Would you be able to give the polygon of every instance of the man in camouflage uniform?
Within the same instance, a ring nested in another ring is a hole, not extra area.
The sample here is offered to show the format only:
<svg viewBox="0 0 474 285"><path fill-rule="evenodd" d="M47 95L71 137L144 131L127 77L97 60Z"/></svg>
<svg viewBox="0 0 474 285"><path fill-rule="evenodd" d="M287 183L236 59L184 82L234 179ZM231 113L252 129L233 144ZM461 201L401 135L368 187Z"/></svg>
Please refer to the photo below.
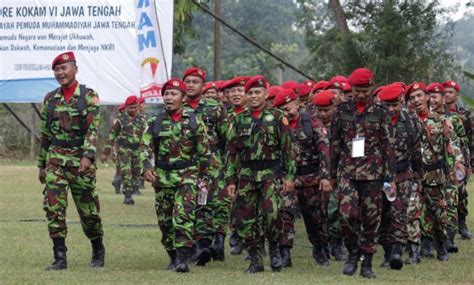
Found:
<svg viewBox="0 0 474 285"><path fill-rule="evenodd" d="M120 194L121 190L122 178L120 171L120 163L118 159L118 146L119 145L115 144L112 149L112 159L115 164L116 168L115 174L111 184L113 185L116 194ZM121 116L125 109L125 103L122 104L118 106L118 112L116 116L116 120L119 116Z"/></svg>
<svg viewBox="0 0 474 285"><path fill-rule="evenodd" d="M138 114L138 100L137 96L133 95L127 98L125 104L126 110L115 119L109 134L107 142L102 155L101 160L104 164L110 155L113 145L117 145L117 160L120 165L120 171L123 187L122 191L125 197L123 203L127 205L133 205L134 201L132 197L132 193L138 191L140 180L140 153L139 149L140 143L145 127L143 120Z"/></svg>
<svg viewBox="0 0 474 285"><path fill-rule="evenodd" d="M434 86L433 90L437 87L439 91L432 90L430 93L430 106L432 111L440 114L444 114L451 122L455 133L459 140L459 144L463 157L463 166L469 168L470 162L469 141L466 135L462 121L456 113L451 113L446 107L444 103L444 87L438 83L434 83L427 86L430 87ZM445 246L448 252L453 253L458 252L458 248L453 241L457 230L458 220L458 186L465 183L462 181L457 181L456 177L455 168L451 174L449 175L453 177L448 183L446 189L447 215L447 238ZM453 165L455 158L453 155L448 155L449 164Z"/></svg>
<svg viewBox="0 0 474 285"><path fill-rule="evenodd" d="M339 208L339 200L338 202L339 192L338 187L333 187L333 190L329 194L329 198L327 207L328 217L328 231L330 239L329 238L330 245L326 244L325 248L326 254L328 257L332 254L336 261L343 261L347 258L344 252L343 245L343 239L341 231ZM334 94L331 90L324 90L317 93L313 98L312 104L313 113L324 125L330 134L332 117L335 109L335 105L333 100Z"/></svg>
<svg viewBox="0 0 474 285"><path fill-rule="evenodd" d="M230 201L224 188L222 154L225 147L226 136L228 129L227 115L223 105L215 100L204 98L202 92L207 73L202 69L196 67L192 67L183 72L183 80L187 86L187 92L184 107L191 111L205 123L206 127L206 131L209 139L212 156L209 172L210 191L208 197L208 203L205 205L198 205L196 212L195 239L197 243L195 258L196 265L203 266L211 259L212 253L219 260L224 260L224 248L225 230L229 222L229 215ZM210 247L213 242L215 243Z"/></svg>
<svg viewBox="0 0 474 285"><path fill-rule="evenodd" d="M96 178L95 173L96 168L95 159L99 118L98 94L93 90L76 82L76 75L78 71L74 54L70 51L57 56L52 63L55 78L61 86L55 90L47 94L44 100L44 108L41 114L41 146L38 163L40 183L45 184L43 208L46 212L49 234L53 242L54 263L45 270L58 270L67 269L67 263L65 239L67 235L66 216L68 188L70 190L77 208L84 233L91 240L93 251L90 267L104 267L105 249L103 243L103 230L100 215L99 199L95 187Z"/></svg>
<svg viewBox="0 0 474 285"><path fill-rule="evenodd" d="M471 239L471 234L467 228L466 219L468 214L468 210L467 206L468 200L467 183L469 179L470 169L474 162L474 142L473 137L474 133L472 130L472 119L471 111L464 107L456 105L460 88L456 82L451 80L443 83L445 89L445 95L444 97L446 106L450 113L454 113L458 115L462 121L468 141L468 146L470 153L470 157L465 161L470 163L465 165L469 167L468 175L463 182L458 185L458 230L462 239Z"/></svg>
<svg viewBox="0 0 474 285"><path fill-rule="evenodd" d="M392 191L396 191L395 178L395 159L393 149L393 132L388 111L382 106L372 102L374 85L372 72L366 68L357 68L349 78L349 83L353 89L354 102L341 103L336 109L331 126L331 178L336 186L335 180L339 177L338 183L340 199L341 228L349 254L348 258L344 265L343 274L352 275L357 271L357 265L361 252L364 257L360 274L367 279L376 277L372 270L372 260L375 249L375 238L380 224L382 201L382 185L384 181L390 183Z"/></svg>
<svg viewBox="0 0 474 285"><path fill-rule="evenodd" d="M162 233L162 242L171 260L168 269L183 272L189 272L187 261L194 243L193 238L195 224L198 189L198 182L204 182L208 176L208 168L210 161L209 143L204 124L197 116L182 107L186 92L186 84L179 79L171 79L163 85L162 90L164 106L164 112L155 116L150 119L146 130L142 138L141 153L141 160L142 172L146 180L152 183L155 190L155 207L159 226ZM154 155L155 161L155 167L150 163Z"/></svg>
<svg viewBox="0 0 474 285"><path fill-rule="evenodd" d="M438 259L444 261L448 259L448 254L445 247L447 219L446 188L453 165L449 164L448 155L454 155L457 161L462 159L458 140L449 119L443 114L439 114L429 111L428 103L429 99L428 92L437 90L435 87L426 88L423 83L414 82L408 88L409 99L416 110L419 119L422 123L424 129L421 143L423 168L424 172L423 177L423 199L420 223L422 231L422 237L421 242L422 246L421 256L427 256L431 255L430 251L431 241L434 239Z"/></svg>
<svg viewBox="0 0 474 285"><path fill-rule="evenodd" d="M380 229L379 243L383 246L385 252L382 267L388 267L399 270L403 267L402 255L404 247L407 246L408 235L407 224L407 211L411 197L417 194L418 190L421 186L422 171L421 156L421 148L422 128L421 124L416 118L412 117L404 110L402 110L402 100L404 100L405 85L394 83L382 87L378 95L383 105L387 107L390 116L394 131L395 143L393 146L396 159L396 172L397 194L395 200L390 203L386 197L383 198L383 204L382 217Z"/></svg>
<svg viewBox="0 0 474 285"><path fill-rule="evenodd" d="M140 97L139 99L138 97L138 112L137 116L139 116L142 122L143 128L145 128L148 122L147 116L145 110L145 102L146 102L144 97ZM145 189L145 179L143 176L139 176L139 187L132 193L135 195L141 195L140 189Z"/></svg>
<svg viewBox="0 0 474 285"><path fill-rule="evenodd" d="M295 185L296 195L292 192L283 193L281 211L283 226L283 231L280 241L280 250L283 268L292 266L290 250L293 246L295 233L294 224L295 220L294 209L297 202L304 221L308 237L313 246L313 256L318 264L325 266L330 266L323 248L328 239L327 224L327 208L328 192L332 190L329 179L329 142L327 129L319 119L311 118L310 114L300 111L300 102L293 90L285 89L276 95L273 106L283 111L289 122L296 152L296 163L297 167Z"/></svg>
<svg viewBox="0 0 474 285"><path fill-rule="evenodd" d="M279 216L280 202L280 191L289 192L293 191L293 183L296 169L294 152L291 145L291 137L287 120L281 111L265 108L265 100L267 93L267 82L263 76L254 76L246 83L245 88L249 108L234 118L229 128L227 147L228 155L225 176L229 195L235 198L232 222L241 237L243 237L252 262L246 272L252 273L259 272L264 270L262 257L259 250L261 234L265 231L265 236L269 242L269 252L272 271L280 271L282 264L278 246L281 230L281 221ZM282 173L284 174L283 183L281 181Z"/></svg>

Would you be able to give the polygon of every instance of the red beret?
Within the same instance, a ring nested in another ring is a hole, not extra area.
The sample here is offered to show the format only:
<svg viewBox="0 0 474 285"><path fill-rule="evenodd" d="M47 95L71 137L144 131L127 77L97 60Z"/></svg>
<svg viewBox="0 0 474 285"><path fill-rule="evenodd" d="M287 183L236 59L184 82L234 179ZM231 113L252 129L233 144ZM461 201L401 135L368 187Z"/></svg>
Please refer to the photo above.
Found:
<svg viewBox="0 0 474 285"><path fill-rule="evenodd" d="M169 80L162 86L161 92L162 96L166 90L169 89L174 89L182 91L185 95L187 91L187 87L186 85L183 81L178 78L172 78Z"/></svg>
<svg viewBox="0 0 474 285"><path fill-rule="evenodd" d="M349 83L348 78L344 77L346 76L339 75L337 75L333 77L329 80L332 81L334 81L346 83Z"/></svg>
<svg viewBox="0 0 474 285"><path fill-rule="evenodd" d="M399 99L400 97L404 95L405 88L404 90L403 85L396 83L392 83L392 84L380 87L380 91L378 92L378 96L382 101L386 102L395 101Z"/></svg>
<svg viewBox="0 0 474 285"><path fill-rule="evenodd" d="M444 88L453 88L458 92L460 91L460 87L457 82L450 80L447 81L443 83Z"/></svg>
<svg viewBox="0 0 474 285"><path fill-rule="evenodd" d="M294 90L292 89L282 89L281 91L277 93L273 102L273 107L278 107L286 104L296 100L298 98Z"/></svg>
<svg viewBox="0 0 474 285"><path fill-rule="evenodd" d="M329 82L328 80L327 86L326 84L325 90L332 89L338 89L342 90L343 86L342 83L344 82L339 81L333 77Z"/></svg>
<svg viewBox="0 0 474 285"><path fill-rule="evenodd" d="M245 88L245 92L246 94L249 90L250 89L254 87L262 87L266 88L268 87L268 83L264 76L260 75L256 75L256 76L251 77L246 83L244 87Z"/></svg>
<svg viewBox="0 0 474 285"><path fill-rule="evenodd" d="M217 86L215 82L207 82L204 86L202 92L203 93L204 93L210 89L212 89L213 88L217 90Z"/></svg>
<svg viewBox="0 0 474 285"><path fill-rule="evenodd" d="M304 84L305 84L311 87L313 87L316 83L315 81L311 80L306 80L301 83Z"/></svg>
<svg viewBox="0 0 474 285"><path fill-rule="evenodd" d="M192 75L195 76L199 77L203 79L203 81L206 81L206 71L203 69L196 67L193 67L186 69L183 74L183 80L188 76Z"/></svg>
<svg viewBox="0 0 474 285"><path fill-rule="evenodd" d="M348 80L350 85L354 87L368 87L373 85L374 83L374 78L373 74L370 69L366 68L357 68L359 69L355 69L349 77Z"/></svg>
<svg viewBox="0 0 474 285"><path fill-rule="evenodd" d="M347 92L352 91L352 87L349 83L341 82L343 92Z"/></svg>
<svg viewBox="0 0 474 285"><path fill-rule="evenodd" d="M420 90L426 92L426 85L422 82L413 82L413 83L409 85L406 89L406 94L407 96L413 92Z"/></svg>
<svg viewBox="0 0 474 285"><path fill-rule="evenodd" d="M52 63L52 68L54 71L55 66L59 64L62 64L68 62L76 62L76 60L75 56L73 52L66 52L56 56Z"/></svg>
<svg viewBox="0 0 474 285"><path fill-rule="evenodd" d="M432 82L434 83L430 83L426 88L426 91L428 94L433 93L444 93L444 88L442 84L437 82Z"/></svg>
<svg viewBox="0 0 474 285"><path fill-rule="evenodd" d="M268 88L268 95L267 99L274 98L277 94L283 90L284 89L280 86L272 86Z"/></svg>
<svg viewBox="0 0 474 285"><path fill-rule="evenodd" d="M123 111L125 108L125 103L124 103L120 105L119 105L118 109L119 111Z"/></svg>
<svg viewBox="0 0 474 285"><path fill-rule="evenodd" d="M127 98L125 102L125 106L129 106L133 105L138 104L138 99L136 95L132 95L128 97Z"/></svg>
<svg viewBox="0 0 474 285"><path fill-rule="evenodd" d="M298 92L299 97L304 97L308 96L311 92L312 89L311 86L303 83L299 85L299 94Z"/></svg>
<svg viewBox="0 0 474 285"><path fill-rule="evenodd" d="M223 85L225 82L224 80L217 80L219 81L214 81L215 85L216 83L216 88L217 90L221 90Z"/></svg>
<svg viewBox="0 0 474 285"><path fill-rule="evenodd" d="M328 83L328 82L323 80L318 82L313 86L313 91L317 91L323 89L325 89Z"/></svg>
<svg viewBox="0 0 474 285"><path fill-rule="evenodd" d="M282 88L287 89L292 89L295 93L295 94L299 95L300 91L300 84L298 82L294 81L287 81L282 84L281 85Z"/></svg>
<svg viewBox="0 0 474 285"><path fill-rule="evenodd" d="M235 86L245 86L245 85L250 78L250 76L238 76L240 77L236 77L226 82L225 88L231 88Z"/></svg>
<svg viewBox="0 0 474 285"><path fill-rule="evenodd" d="M333 103L332 101L334 94L332 91L328 90L323 90L314 96L312 103L317 106L324 107L326 107L332 105Z"/></svg>

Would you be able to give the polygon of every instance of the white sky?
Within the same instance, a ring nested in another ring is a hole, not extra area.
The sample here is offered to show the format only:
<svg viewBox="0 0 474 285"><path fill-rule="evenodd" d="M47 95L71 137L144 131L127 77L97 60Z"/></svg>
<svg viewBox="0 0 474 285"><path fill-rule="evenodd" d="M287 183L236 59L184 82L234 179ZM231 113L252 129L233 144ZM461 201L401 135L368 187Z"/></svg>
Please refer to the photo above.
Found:
<svg viewBox="0 0 474 285"><path fill-rule="evenodd" d="M473 13L474 12L474 8L472 7L466 8L466 4L471 1L467 0L439 0L441 4L442 5L446 7L452 7L458 5L458 10L456 13L452 15L452 17L454 21L459 19L463 17L464 13L467 12Z"/></svg>

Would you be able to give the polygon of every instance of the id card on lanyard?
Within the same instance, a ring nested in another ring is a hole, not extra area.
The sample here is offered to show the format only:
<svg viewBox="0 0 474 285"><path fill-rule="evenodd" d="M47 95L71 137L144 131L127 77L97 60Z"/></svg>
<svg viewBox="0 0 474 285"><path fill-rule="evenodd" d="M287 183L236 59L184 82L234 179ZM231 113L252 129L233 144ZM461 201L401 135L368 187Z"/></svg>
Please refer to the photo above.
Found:
<svg viewBox="0 0 474 285"><path fill-rule="evenodd" d="M352 139L352 158L364 157L365 155L365 137L360 137L357 135L356 137Z"/></svg>

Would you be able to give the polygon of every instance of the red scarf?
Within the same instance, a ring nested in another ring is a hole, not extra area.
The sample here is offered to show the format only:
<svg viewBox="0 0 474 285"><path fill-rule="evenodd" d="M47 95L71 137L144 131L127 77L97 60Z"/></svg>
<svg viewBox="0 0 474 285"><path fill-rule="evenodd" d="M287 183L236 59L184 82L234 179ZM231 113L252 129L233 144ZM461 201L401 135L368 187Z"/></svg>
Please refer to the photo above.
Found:
<svg viewBox="0 0 474 285"><path fill-rule="evenodd" d="M181 120L182 116L182 109L179 111L175 112L170 116L173 122L176 122Z"/></svg>
<svg viewBox="0 0 474 285"><path fill-rule="evenodd" d="M395 116L392 116L391 119L392 125L394 126L398 123L399 115Z"/></svg>
<svg viewBox="0 0 474 285"><path fill-rule="evenodd" d="M187 103L192 107L190 108L196 109L199 103L201 98L195 99L188 98L187 101Z"/></svg>
<svg viewBox="0 0 474 285"><path fill-rule="evenodd" d="M289 125L291 129L295 129L298 123L299 119L299 113L295 118L290 121L289 120Z"/></svg>
<svg viewBox="0 0 474 285"><path fill-rule="evenodd" d="M366 103L356 102L355 103L357 112L359 113L363 113L367 105Z"/></svg>
<svg viewBox="0 0 474 285"><path fill-rule="evenodd" d="M74 94L75 89L77 88L78 82L76 81L69 87L61 87L62 93L66 102L69 103L70 100Z"/></svg>
<svg viewBox="0 0 474 285"><path fill-rule="evenodd" d="M244 111L245 111L246 108L244 107L236 107L238 108L234 108L235 115L236 113L237 115Z"/></svg>
<svg viewBox="0 0 474 285"><path fill-rule="evenodd" d="M252 110L251 113L253 118L257 119L259 118L261 113L262 113L262 110Z"/></svg>
<svg viewBox="0 0 474 285"><path fill-rule="evenodd" d="M429 114L429 112L424 112L426 113L419 113L418 116L422 122L424 122L428 116Z"/></svg>

